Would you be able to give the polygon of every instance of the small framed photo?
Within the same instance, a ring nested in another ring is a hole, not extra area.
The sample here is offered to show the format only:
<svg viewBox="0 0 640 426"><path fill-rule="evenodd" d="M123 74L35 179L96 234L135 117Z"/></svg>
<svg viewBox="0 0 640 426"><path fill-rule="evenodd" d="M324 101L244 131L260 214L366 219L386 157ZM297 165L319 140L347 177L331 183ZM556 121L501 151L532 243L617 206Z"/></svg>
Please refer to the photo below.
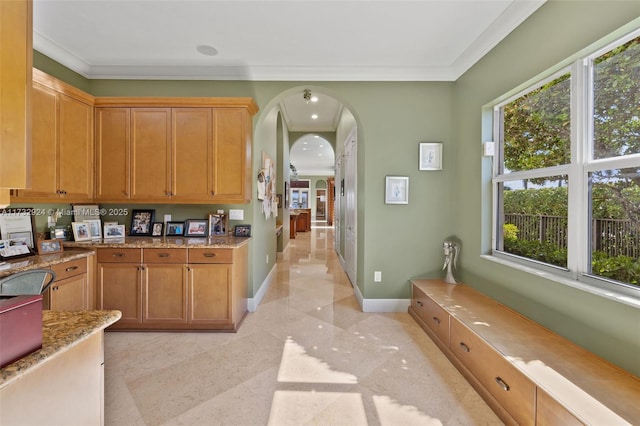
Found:
<svg viewBox="0 0 640 426"><path fill-rule="evenodd" d="M49 240L38 240L37 245L38 254L41 255L63 252L63 247L62 240L58 239L53 239Z"/></svg>
<svg viewBox="0 0 640 426"><path fill-rule="evenodd" d="M409 178L401 176L386 176L385 197L385 204L408 204Z"/></svg>
<svg viewBox="0 0 640 426"><path fill-rule="evenodd" d="M120 225L116 223L106 223L104 226L104 232L103 237L104 239L115 238L125 238L125 225Z"/></svg>
<svg viewBox="0 0 640 426"><path fill-rule="evenodd" d="M442 143L419 143L419 170L442 170Z"/></svg>
<svg viewBox="0 0 640 426"><path fill-rule="evenodd" d="M102 237L102 224L100 219L95 219L91 220L84 220L83 222L88 224L91 237L91 239L101 239Z"/></svg>
<svg viewBox="0 0 640 426"><path fill-rule="evenodd" d="M208 220L204 219L190 219L185 222L185 229L184 236L189 237L208 237Z"/></svg>
<svg viewBox="0 0 640 426"><path fill-rule="evenodd" d="M184 233L184 222L175 222L171 221L166 223L166 236L182 236Z"/></svg>
<svg viewBox="0 0 640 426"><path fill-rule="evenodd" d="M155 211L154 209L138 210L133 209L132 214L131 225L129 235L136 236L150 236L152 232L152 227Z"/></svg>
<svg viewBox="0 0 640 426"><path fill-rule="evenodd" d="M251 225L246 224L248 225L236 225L234 229L234 236L237 237L250 237L251 235Z"/></svg>
<svg viewBox="0 0 640 426"><path fill-rule="evenodd" d="M66 226L56 226L51 230L50 234L50 238L53 239L58 239L64 241L68 240L70 237L68 230Z"/></svg>
<svg viewBox="0 0 640 426"><path fill-rule="evenodd" d="M72 228L75 241L86 241L92 239L89 224L85 222L72 222Z"/></svg>
<svg viewBox="0 0 640 426"><path fill-rule="evenodd" d="M227 215L223 214L209 214L209 236L222 235L227 235Z"/></svg>
<svg viewBox="0 0 640 426"><path fill-rule="evenodd" d="M154 222L152 226L152 233L151 235L155 237L163 236L164 224L165 223L159 222Z"/></svg>
<svg viewBox="0 0 640 426"><path fill-rule="evenodd" d="M80 222L84 222L84 221L100 219L100 210L99 205L82 205L72 204L73 221Z"/></svg>
<svg viewBox="0 0 640 426"><path fill-rule="evenodd" d="M282 194L276 194L276 203L278 208L281 208L282 206Z"/></svg>

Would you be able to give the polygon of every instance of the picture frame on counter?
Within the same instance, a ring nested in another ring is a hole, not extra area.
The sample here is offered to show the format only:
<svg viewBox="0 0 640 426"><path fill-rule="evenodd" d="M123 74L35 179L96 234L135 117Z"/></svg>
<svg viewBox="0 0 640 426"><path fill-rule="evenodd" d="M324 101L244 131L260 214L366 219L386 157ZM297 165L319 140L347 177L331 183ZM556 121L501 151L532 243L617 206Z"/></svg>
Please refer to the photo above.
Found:
<svg viewBox="0 0 640 426"><path fill-rule="evenodd" d="M163 233L164 229L164 223L162 222L153 222L152 231L152 236L155 237L160 237L164 235Z"/></svg>
<svg viewBox="0 0 640 426"><path fill-rule="evenodd" d="M215 213L217 214L209 214L209 236L226 235L228 226L227 215L225 214Z"/></svg>
<svg viewBox="0 0 640 426"><path fill-rule="evenodd" d="M37 250L39 255L53 254L63 252L63 247L62 240L58 239L52 239L48 240L39 240L37 243Z"/></svg>
<svg viewBox="0 0 640 426"><path fill-rule="evenodd" d="M204 219L190 219L185 222L185 226L184 237L208 237L208 220Z"/></svg>
<svg viewBox="0 0 640 426"><path fill-rule="evenodd" d="M122 225L115 223L110 222L105 224L103 228L104 230L103 237L104 239L123 238L125 237L125 225Z"/></svg>
<svg viewBox="0 0 640 426"><path fill-rule="evenodd" d="M35 226L35 210L30 207L26 208L14 208L0 209L0 239L7 240L24 240L29 249L35 251L36 247L34 238Z"/></svg>
<svg viewBox="0 0 640 426"><path fill-rule="evenodd" d="M88 241L92 239L89 224L85 222L72 222L72 228L75 241Z"/></svg>
<svg viewBox="0 0 640 426"><path fill-rule="evenodd" d="M184 222L168 221L166 224L166 236L183 236L184 232Z"/></svg>
<svg viewBox="0 0 640 426"><path fill-rule="evenodd" d="M89 225L90 235L91 235L91 239L101 239L102 237L102 223L100 219L94 219L90 220L84 220L83 222L88 224Z"/></svg>
<svg viewBox="0 0 640 426"><path fill-rule="evenodd" d="M90 220L100 220L100 210L99 205L82 205L72 204L73 221L78 222L82 222Z"/></svg>
<svg viewBox="0 0 640 426"><path fill-rule="evenodd" d="M250 237L251 235L251 225L247 224L245 225L236 225L234 229L234 236L237 237Z"/></svg>
<svg viewBox="0 0 640 426"><path fill-rule="evenodd" d="M151 236L152 232L152 226L154 218L155 213L155 209L133 209L132 212L131 224L129 232L129 235L134 236Z"/></svg>

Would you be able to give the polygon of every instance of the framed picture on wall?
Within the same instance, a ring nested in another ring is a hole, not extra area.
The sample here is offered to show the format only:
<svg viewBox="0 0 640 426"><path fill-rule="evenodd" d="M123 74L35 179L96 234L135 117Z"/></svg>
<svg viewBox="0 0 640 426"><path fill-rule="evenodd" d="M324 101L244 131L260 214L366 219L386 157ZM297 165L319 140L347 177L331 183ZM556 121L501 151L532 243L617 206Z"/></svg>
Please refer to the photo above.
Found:
<svg viewBox="0 0 640 426"><path fill-rule="evenodd" d="M385 197L385 204L408 204L408 196L409 178L405 176L386 176Z"/></svg>
<svg viewBox="0 0 640 426"><path fill-rule="evenodd" d="M442 143L420 143L419 148L419 170L442 170Z"/></svg>

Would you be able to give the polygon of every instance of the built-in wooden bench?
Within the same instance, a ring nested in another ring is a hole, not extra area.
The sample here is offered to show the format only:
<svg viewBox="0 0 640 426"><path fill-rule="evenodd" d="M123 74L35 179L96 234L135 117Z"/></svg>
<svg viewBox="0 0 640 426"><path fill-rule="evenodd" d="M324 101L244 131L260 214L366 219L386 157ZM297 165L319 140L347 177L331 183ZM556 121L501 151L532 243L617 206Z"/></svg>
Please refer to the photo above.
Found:
<svg viewBox="0 0 640 426"><path fill-rule="evenodd" d="M625 424L640 425L640 378L616 366L463 284L447 284L440 280L412 280L412 300L409 313L505 423L523 425L614 425Z"/></svg>

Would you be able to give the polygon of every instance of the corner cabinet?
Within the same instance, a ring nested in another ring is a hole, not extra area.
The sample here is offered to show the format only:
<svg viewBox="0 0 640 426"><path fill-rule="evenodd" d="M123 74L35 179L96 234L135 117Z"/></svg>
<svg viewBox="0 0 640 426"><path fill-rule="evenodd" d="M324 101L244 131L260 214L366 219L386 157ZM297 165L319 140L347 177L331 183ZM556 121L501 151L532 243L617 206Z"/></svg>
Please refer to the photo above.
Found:
<svg viewBox="0 0 640 426"><path fill-rule="evenodd" d="M257 106L251 98L97 98L95 115L96 129L96 202L218 203L245 203L251 200L252 117L257 111Z"/></svg>
<svg viewBox="0 0 640 426"><path fill-rule="evenodd" d="M19 190L14 194L17 202L84 202L93 200L94 153L93 148L93 97L34 68L33 73L32 105L31 185L29 189Z"/></svg>

